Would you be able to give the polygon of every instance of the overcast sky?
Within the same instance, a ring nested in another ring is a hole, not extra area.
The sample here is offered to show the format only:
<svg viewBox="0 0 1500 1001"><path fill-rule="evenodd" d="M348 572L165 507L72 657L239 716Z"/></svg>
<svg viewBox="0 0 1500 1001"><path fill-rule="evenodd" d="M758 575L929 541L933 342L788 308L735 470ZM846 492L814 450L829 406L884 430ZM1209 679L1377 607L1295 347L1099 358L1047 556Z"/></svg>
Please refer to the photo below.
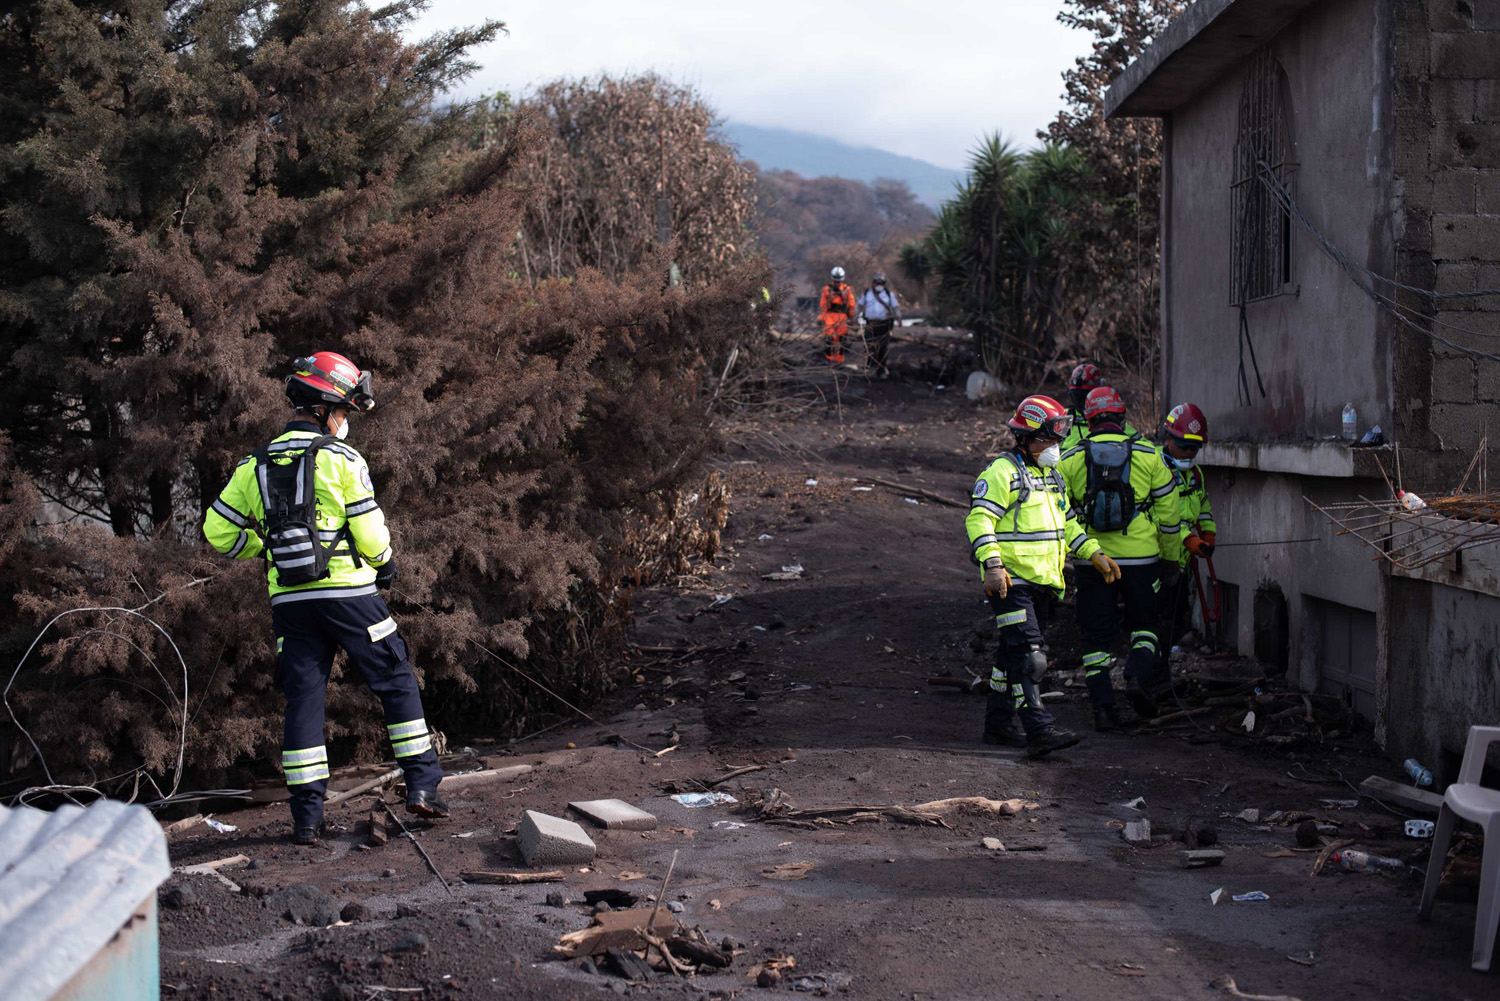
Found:
<svg viewBox="0 0 1500 1001"><path fill-rule="evenodd" d="M556 77L653 70L698 88L723 117L755 125L787 127L913 156L947 167L961 167L979 135L996 129L1028 146L1060 108L1061 72L1088 49L1089 37L1056 24L1057 3L1046 0L939 0L932 2L785 0L435 0L415 30L419 35L492 17L505 22L511 33L476 54L484 68L464 86L463 95L506 89L514 94Z"/></svg>

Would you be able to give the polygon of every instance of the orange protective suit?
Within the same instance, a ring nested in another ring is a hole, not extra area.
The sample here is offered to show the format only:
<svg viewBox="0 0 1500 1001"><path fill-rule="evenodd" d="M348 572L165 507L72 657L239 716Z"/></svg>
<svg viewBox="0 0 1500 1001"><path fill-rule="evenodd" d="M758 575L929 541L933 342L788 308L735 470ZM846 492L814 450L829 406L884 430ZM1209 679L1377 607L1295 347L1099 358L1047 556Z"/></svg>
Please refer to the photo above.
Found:
<svg viewBox="0 0 1500 1001"><path fill-rule="evenodd" d="M856 301L852 288L845 282L829 283L822 288L819 315L825 335L829 339L828 360L836 365L846 360L842 350L842 339L848 335L848 327L856 312Z"/></svg>

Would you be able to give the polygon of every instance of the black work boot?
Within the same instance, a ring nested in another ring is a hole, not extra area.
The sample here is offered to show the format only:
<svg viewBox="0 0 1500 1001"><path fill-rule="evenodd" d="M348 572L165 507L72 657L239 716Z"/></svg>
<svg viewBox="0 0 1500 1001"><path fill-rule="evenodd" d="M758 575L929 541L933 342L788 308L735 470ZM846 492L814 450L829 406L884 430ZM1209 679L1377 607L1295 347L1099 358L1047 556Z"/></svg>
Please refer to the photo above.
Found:
<svg viewBox="0 0 1500 1001"><path fill-rule="evenodd" d="M1126 680L1126 696L1137 715L1143 719L1150 719L1156 716L1159 710L1157 703L1140 679L1132 677Z"/></svg>
<svg viewBox="0 0 1500 1001"><path fill-rule="evenodd" d="M407 812L416 816L429 819L444 819L450 816L449 806L436 795L436 791L427 791L417 790L409 793L406 803Z"/></svg>
<svg viewBox="0 0 1500 1001"><path fill-rule="evenodd" d="M1057 727L1047 727L1028 736L1026 745L1027 755L1031 758L1041 758L1054 751L1061 750L1078 744L1081 738L1071 731Z"/></svg>
<svg viewBox="0 0 1500 1001"><path fill-rule="evenodd" d="M1115 705L1095 706L1094 711L1094 729L1098 732L1111 732L1119 729L1119 718Z"/></svg>
<svg viewBox="0 0 1500 1001"><path fill-rule="evenodd" d="M1026 746L1027 740L1018 723L1016 711L1011 696L1006 692L1000 692L991 688L987 694L987 699L983 740L985 744L1020 748Z"/></svg>
<svg viewBox="0 0 1500 1001"><path fill-rule="evenodd" d="M321 821L314 825L305 825L295 827L292 840L297 846L314 846L318 845L325 830L325 823Z"/></svg>

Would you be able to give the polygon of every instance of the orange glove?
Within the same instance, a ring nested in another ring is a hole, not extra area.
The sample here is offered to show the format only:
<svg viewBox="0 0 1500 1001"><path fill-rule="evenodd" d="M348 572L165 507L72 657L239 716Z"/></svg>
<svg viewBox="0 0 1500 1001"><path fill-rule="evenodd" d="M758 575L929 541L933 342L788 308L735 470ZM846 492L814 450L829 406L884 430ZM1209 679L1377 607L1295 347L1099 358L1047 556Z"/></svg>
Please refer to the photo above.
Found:
<svg viewBox="0 0 1500 1001"><path fill-rule="evenodd" d="M1089 559L1095 569L1099 571L1106 583L1112 583L1120 578L1121 574L1119 566L1108 556L1101 552L1097 552Z"/></svg>
<svg viewBox="0 0 1500 1001"><path fill-rule="evenodd" d="M1204 542L1211 546L1216 545L1216 532L1210 531L1204 531L1202 535Z"/></svg>
<svg viewBox="0 0 1500 1001"><path fill-rule="evenodd" d="M1205 559L1212 558L1215 546L1204 538L1197 535L1189 535L1185 543L1185 547L1193 556Z"/></svg>

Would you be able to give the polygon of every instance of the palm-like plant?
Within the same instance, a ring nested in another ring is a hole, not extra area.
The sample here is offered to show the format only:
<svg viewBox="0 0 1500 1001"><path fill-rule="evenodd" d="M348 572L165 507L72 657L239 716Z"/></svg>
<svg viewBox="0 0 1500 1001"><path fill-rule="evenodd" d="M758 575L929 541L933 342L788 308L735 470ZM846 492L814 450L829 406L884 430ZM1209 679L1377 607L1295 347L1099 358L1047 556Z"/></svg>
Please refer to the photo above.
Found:
<svg viewBox="0 0 1500 1001"><path fill-rule="evenodd" d="M1053 144L1021 153L996 133L985 138L972 154L967 178L953 199L943 205L936 223L921 243L903 248L901 259L908 276L930 284L932 300L942 318L974 330L984 368L1002 378L1033 381L1041 376L1054 351L1057 331L1069 307L1067 282L1069 239L1068 213L1078 198L1086 196L1083 160L1074 150Z"/></svg>

